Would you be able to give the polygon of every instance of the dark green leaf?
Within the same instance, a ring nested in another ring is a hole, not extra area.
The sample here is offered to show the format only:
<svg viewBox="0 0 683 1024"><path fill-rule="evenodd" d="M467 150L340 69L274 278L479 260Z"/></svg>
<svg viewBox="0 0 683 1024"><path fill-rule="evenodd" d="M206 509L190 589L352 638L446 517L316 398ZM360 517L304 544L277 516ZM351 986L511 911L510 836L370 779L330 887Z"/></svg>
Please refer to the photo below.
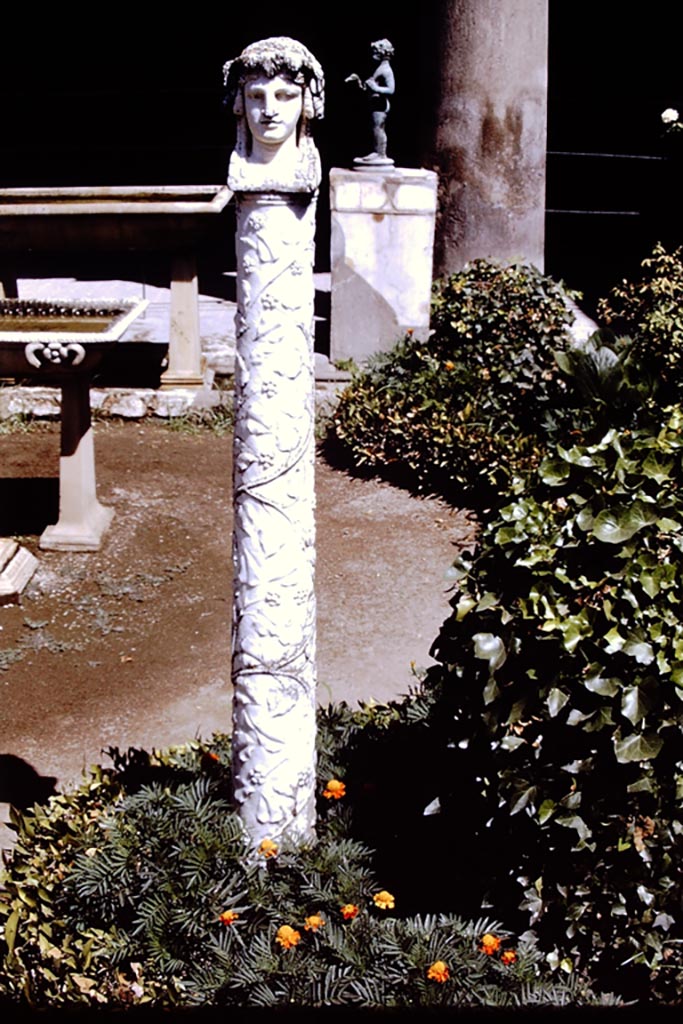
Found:
<svg viewBox="0 0 683 1024"><path fill-rule="evenodd" d="M634 733L621 740L618 733L614 738L614 748L617 760L621 763L650 760L656 758L663 746L663 739L655 733L645 733L647 734Z"/></svg>
<svg viewBox="0 0 683 1024"><path fill-rule="evenodd" d="M571 471L570 467L566 460L555 458L548 458L543 460L539 468L539 474L543 482L551 486L555 486L559 485L567 480Z"/></svg>
<svg viewBox="0 0 683 1024"><path fill-rule="evenodd" d="M8 949L9 954L12 955L14 950L20 917L19 910L14 910L10 915L4 927L4 936Z"/></svg>
<svg viewBox="0 0 683 1024"><path fill-rule="evenodd" d="M568 695L559 689L554 687L550 692L548 697L546 703L550 716L554 718L565 705L569 699Z"/></svg>
<svg viewBox="0 0 683 1024"><path fill-rule="evenodd" d="M621 681L612 677L606 678L601 675L599 666L594 666L590 675L586 676L582 684L589 690L600 695L610 697L614 696L618 691Z"/></svg>
<svg viewBox="0 0 683 1024"><path fill-rule="evenodd" d="M647 714L652 703L647 699L642 687L638 686L632 686L624 690L622 694L621 709L622 713L633 725L637 725Z"/></svg>
<svg viewBox="0 0 683 1024"><path fill-rule="evenodd" d="M618 544L628 540L642 528L655 522L656 518L656 513L652 506L647 505L640 501L635 501L631 504L618 506L602 510L595 518L592 530L592 534L600 541L612 544Z"/></svg>
<svg viewBox="0 0 683 1024"><path fill-rule="evenodd" d="M506 652L504 644L501 638L494 634L486 632L487 633L478 633L473 636L474 646L474 654L476 658L488 661L490 671L493 673L504 664L506 657Z"/></svg>

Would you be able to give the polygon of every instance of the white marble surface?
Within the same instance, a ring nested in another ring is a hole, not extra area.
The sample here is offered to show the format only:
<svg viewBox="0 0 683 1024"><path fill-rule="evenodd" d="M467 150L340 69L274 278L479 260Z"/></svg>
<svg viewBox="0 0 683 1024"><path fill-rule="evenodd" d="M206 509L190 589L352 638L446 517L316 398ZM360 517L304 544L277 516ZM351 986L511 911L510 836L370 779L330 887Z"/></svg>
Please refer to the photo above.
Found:
<svg viewBox="0 0 683 1024"><path fill-rule="evenodd" d="M238 298L235 391L234 478L233 732L234 797L252 841L287 839L293 842L312 839L315 815L315 551L313 313L313 241L315 225L315 197L250 193L238 197Z"/></svg>
<svg viewBox="0 0 683 1024"><path fill-rule="evenodd" d="M376 352L389 350L408 330L427 335L429 328L437 180L434 172L400 168L372 171L333 168L330 173L332 303L330 357L333 362L352 359L360 363Z"/></svg>

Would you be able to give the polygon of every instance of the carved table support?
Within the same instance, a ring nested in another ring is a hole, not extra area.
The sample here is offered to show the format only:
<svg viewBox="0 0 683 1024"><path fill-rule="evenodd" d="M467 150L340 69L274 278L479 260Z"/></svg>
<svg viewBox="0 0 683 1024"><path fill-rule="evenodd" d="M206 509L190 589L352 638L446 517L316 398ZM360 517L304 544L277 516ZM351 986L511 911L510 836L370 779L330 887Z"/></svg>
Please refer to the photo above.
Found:
<svg viewBox="0 0 683 1024"><path fill-rule="evenodd" d="M84 375L75 375L62 383L59 520L55 525L48 526L41 535L39 545L44 550L92 551L99 549L103 534L113 519L113 509L101 505L97 499L96 488L94 446L89 397L89 378Z"/></svg>
<svg viewBox="0 0 683 1024"><path fill-rule="evenodd" d="M186 253L174 257L172 262L170 290L170 316L168 366L161 377L161 388L166 389L182 386L199 386L203 383L199 307L199 295L196 257L194 253Z"/></svg>

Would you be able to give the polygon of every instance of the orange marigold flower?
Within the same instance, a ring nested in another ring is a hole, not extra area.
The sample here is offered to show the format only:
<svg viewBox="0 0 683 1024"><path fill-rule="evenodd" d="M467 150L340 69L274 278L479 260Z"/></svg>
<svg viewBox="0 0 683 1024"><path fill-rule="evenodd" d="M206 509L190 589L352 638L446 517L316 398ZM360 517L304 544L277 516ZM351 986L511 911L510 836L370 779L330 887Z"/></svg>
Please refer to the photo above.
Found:
<svg viewBox="0 0 683 1024"><path fill-rule="evenodd" d="M505 950L501 955L501 962L506 965L510 965L516 962L517 958L517 954L515 950Z"/></svg>
<svg viewBox="0 0 683 1024"><path fill-rule="evenodd" d="M219 916L219 921L224 925L229 926L233 924L239 918L239 914L232 910L229 909L222 912Z"/></svg>
<svg viewBox="0 0 683 1024"><path fill-rule="evenodd" d="M327 799L331 799L338 800L345 796L346 790L345 784L341 781L334 779L328 781L322 795Z"/></svg>
<svg viewBox="0 0 683 1024"><path fill-rule="evenodd" d="M305 918L305 930L309 930L316 931L325 925L325 921L320 914L314 914Z"/></svg>
<svg viewBox="0 0 683 1024"><path fill-rule="evenodd" d="M376 906L382 910L393 909L395 905L395 900L393 895L385 890L383 890L373 896L373 899Z"/></svg>
<svg viewBox="0 0 683 1024"><path fill-rule="evenodd" d="M301 939L300 933L295 929L288 925L283 925L278 930L274 940L287 950L297 945Z"/></svg>
<svg viewBox="0 0 683 1024"><path fill-rule="evenodd" d="M454 362L450 360L446 360L444 363L444 368L449 371L455 369L455 364Z"/></svg>
<svg viewBox="0 0 683 1024"><path fill-rule="evenodd" d="M490 956L497 952L501 944L501 939L491 933L486 933L482 938L480 947L480 951Z"/></svg>
<svg viewBox="0 0 683 1024"><path fill-rule="evenodd" d="M345 920L351 920L355 918L359 912L359 908L355 904L347 903L340 908L340 912Z"/></svg>
<svg viewBox="0 0 683 1024"><path fill-rule="evenodd" d="M448 981L449 975L448 965L442 960L435 960L434 962L427 972L427 976L430 981L438 981L441 985L444 981Z"/></svg>
<svg viewBox="0 0 683 1024"><path fill-rule="evenodd" d="M258 853L262 855L267 859L276 856L278 852L278 848L277 844L266 837L260 844L258 848Z"/></svg>

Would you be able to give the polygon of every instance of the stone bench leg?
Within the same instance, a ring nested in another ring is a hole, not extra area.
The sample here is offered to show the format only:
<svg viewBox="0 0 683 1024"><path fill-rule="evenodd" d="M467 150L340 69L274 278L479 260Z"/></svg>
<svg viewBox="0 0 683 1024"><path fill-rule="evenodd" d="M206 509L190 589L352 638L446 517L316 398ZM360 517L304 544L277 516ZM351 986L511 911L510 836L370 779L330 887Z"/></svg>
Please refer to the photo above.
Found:
<svg viewBox="0 0 683 1024"><path fill-rule="evenodd" d="M77 377L62 384L59 520L57 524L48 526L41 535L39 545L45 550L93 551L99 549L102 537L113 517L113 510L102 506L97 500L93 435L90 410L89 381L87 377Z"/></svg>
<svg viewBox="0 0 683 1024"><path fill-rule="evenodd" d="M196 259L195 254L186 254L174 257L171 269L170 300L170 323L168 361L168 366L161 378L162 388L185 386L199 387L203 383L198 299L199 299Z"/></svg>
<svg viewBox="0 0 683 1024"><path fill-rule="evenodd" d="M5 266L0 266L0 299L11 298L18 298L18 283L16 275Z"/></svg>

